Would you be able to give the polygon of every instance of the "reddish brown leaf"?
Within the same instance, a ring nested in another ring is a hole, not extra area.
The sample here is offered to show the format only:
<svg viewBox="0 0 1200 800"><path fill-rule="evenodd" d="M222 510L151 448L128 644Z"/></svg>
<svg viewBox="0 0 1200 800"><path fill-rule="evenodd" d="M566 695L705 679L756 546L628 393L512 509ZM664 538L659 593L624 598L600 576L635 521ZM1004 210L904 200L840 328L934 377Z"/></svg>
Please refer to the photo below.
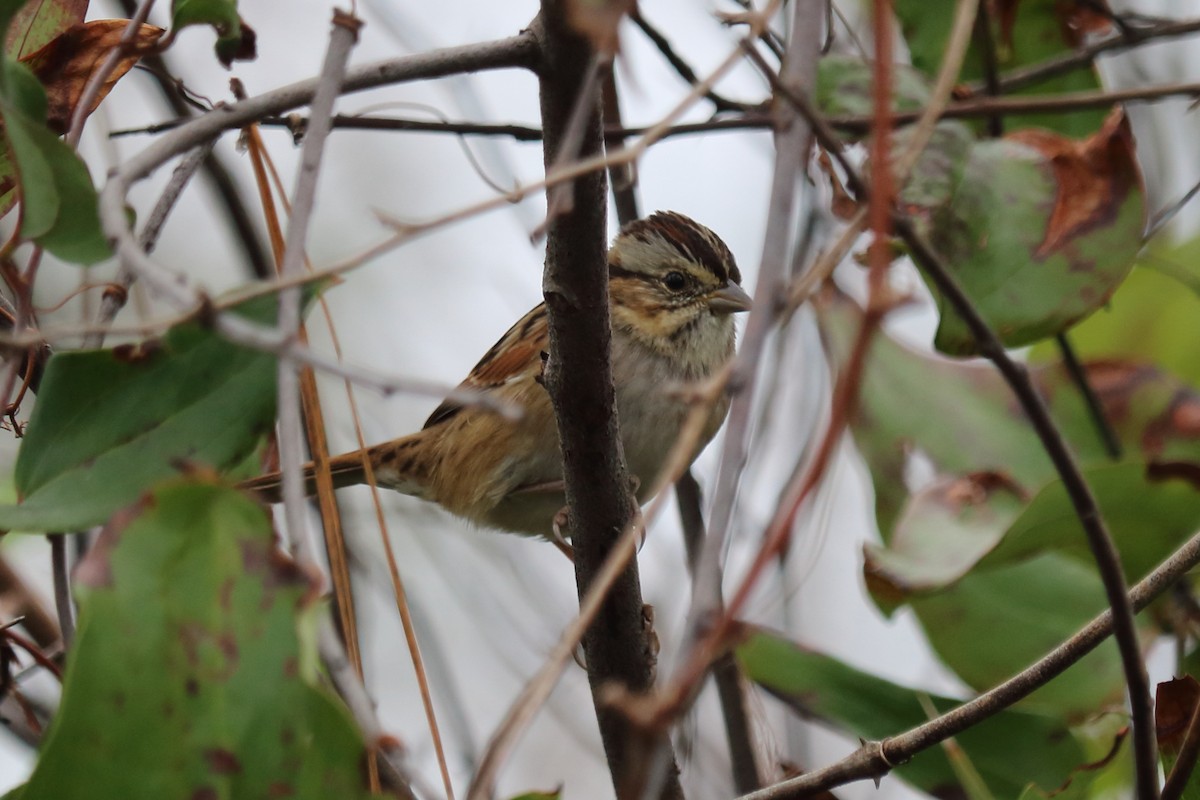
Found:
<svg viewBox="0 0 1200 800"><path fill-rule="evenodd" d="M590 40L595 52L614 54L618 49L618 26L624 16L636 10L636 0L570 0L567 5L567 14L570 25L578 32Z"/></svg>
<svg viewBox="0 0 1200 800"><path fill-rule="evenodd" d="M820 168L828 176L832 192L831 211L839 220L848 221L856 214L859 208L858 204L846 189L833 166L829 154L821 148L818 161Z"/></svg>
<svg viewBox="0 0 1200 800"><path fill-rule="evenodd" d="M1099 131L1084 140L1075 140L1043 129L1026 129L1011 134L1008 138L1019 142L1039 152L1051 162L1057 186L1055 205L1046 228L1046 233L1035 254L1039 257L1045 257L1068 245L1072 239L1092 228L1101 227L1115 218L1128 194L1140 189L1142 178L1135 158L1132 135L1123 112L1118 109L1110 114Z"/></svg>
<svg viewBox="0 0 1200 800"><path fill-rule="evenodd" d="M21 60L36 74L45 88L48 100L48 127L60 133L65 132L91 75L103 64L111 50L118 45L128 24L128 20L98 20L73 26L45 46ZM163 33L163 29L144 23L114 69L107 77L88 113L92 112L120 78L128 72L142 55L151 50Z"/></svg>
<svg viewBox="0 0 1200 800"><path fill-rule="evenodd" d="M1112 15L1105 0L1088 0L1088 2L1058 3L1055 8L1063 29L1063 38L1072 47L1078 46L1086 35L1095 35L1108 33L1113 30Z"/></svg>
<svg viewBox="0 0 1200 800"><path fill-rule="evenodd" d="M1176 756L1183 742L1190 721L1200 701L1200 682L1189 675L1160 683L1157 687L1155 708L1156 722L1156 734L1160 750L1167 756Z"/></svg>
<svg viewBox="0 0 1200 800"><path fill-rule="evenodd" d="M1087 0L1087 2L1072 2L1068 0L1060 0L1054 3L1054 13L1060 25L1064 48L1073 48L1079 44L1084 34L1098 34L1107 32L1112 29L1111 14L1105 0ZM1013 48L1013 33L1021 0L994 0L993 13L998 22L1000 43L1005 49Z"/></svg>
<svg viewBox="0 0 1200 800"><path fill-rule="evenodd" d="M12 57L20 59L47 44L60 34L83 21L90 0L31 0L17 13L9 27L5 42L5 52Z"/></svg>
<svg viewBox="0 0 1200 800"><path fill-rule="evenodd" d="M1006 49L1011 50L1013 45L1013 33L1018 7L1020 0L994 0L993 14L998 21L999 33L999 42Z"/></svg>

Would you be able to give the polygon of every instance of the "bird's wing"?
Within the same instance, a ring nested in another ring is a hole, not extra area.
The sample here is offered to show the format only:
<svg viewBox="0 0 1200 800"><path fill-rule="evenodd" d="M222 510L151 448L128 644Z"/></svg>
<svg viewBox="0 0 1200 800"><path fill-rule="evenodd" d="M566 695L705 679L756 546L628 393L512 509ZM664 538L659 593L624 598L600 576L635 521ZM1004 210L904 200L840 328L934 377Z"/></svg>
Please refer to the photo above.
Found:
<svg viewBox="0 0 1200 800"><path fill-rule="evenodd" d="M544 355L549 350L549 339L545 304L539 304L509 329L487 352L458 387L484 393L490 392L518 380L537 379L542 374ZM429 428L442 423L459 413L463 407L459 402L446 400L434 410L423 426Z"/></svg>

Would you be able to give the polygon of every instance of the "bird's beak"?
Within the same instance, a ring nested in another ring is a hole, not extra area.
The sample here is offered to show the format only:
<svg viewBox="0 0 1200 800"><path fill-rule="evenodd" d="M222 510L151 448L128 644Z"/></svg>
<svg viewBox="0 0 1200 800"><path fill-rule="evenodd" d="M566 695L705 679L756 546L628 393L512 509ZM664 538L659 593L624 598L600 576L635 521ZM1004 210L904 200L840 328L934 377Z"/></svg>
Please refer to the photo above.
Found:
<svg viewBox="0 0 1200 800"><path fill-rule="evenodd" d="M709 295L708 304L711 311L716 314L728 314L747 311L752 307L752 299L738 284L730 283L723 288Z"/></svg>

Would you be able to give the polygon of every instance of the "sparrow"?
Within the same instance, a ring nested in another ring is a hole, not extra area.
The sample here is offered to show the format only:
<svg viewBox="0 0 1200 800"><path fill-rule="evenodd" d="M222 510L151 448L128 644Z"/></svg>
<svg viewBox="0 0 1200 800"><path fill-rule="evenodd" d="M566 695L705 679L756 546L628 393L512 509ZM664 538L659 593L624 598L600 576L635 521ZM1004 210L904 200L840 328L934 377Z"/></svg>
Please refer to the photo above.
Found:
<svg viewBox="0 0 1200 800"><path fill-rule="evenodd" d="M629 471L635 479L638 503L646 503L691 407L680 387L710 378L732 357L735 345L734 313L749 310L752 298L740 287L741 276L730 249L708 228L675 212L660 212L622 227L608 252L613 377L620 433ZM452 513L484 527L557 540L556 522L565 504L560 448L552 402L541 380L549 345L546 307L542 303L523 316L490 348L459 387L490 396L520 410L515 420L476 406L447 401L434 410L419 432L329 460L335 488L368 482L362 460L369 460L377 485L437 503ZM721 427L730 402L724 394L713 406L692 454L693 460ZM274 471L240 484L269 501L279 501L280 474ZM308 491L315 492L312 464L305 466Z"/></svg>

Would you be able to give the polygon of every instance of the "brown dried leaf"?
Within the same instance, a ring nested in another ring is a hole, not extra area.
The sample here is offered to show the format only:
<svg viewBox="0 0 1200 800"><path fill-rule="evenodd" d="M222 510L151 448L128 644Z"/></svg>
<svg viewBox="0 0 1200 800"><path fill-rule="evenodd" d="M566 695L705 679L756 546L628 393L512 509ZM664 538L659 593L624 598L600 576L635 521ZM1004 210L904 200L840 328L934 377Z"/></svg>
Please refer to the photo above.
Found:
<svg viewBox="0 0 1200 800"><path fill-rule="evenodd" d="M992 13L998 21L999 33L999 43L1006 49L1011 50L1013 45L1013 34L1018 6L1021 0L995 0Z"/></svg>
<svg viewBox="0 0 1200 800"><path fill-rule="evenodd" d="M1068 1L1054 3L1053 12L1059 22L1063 42L1073 48L1081 42L1084 34L1101 34L1112 30L1111 14L1105 0L1092 0L1072 2ZM993 13L998 22L999 32L999 43L1006 49L1013 49L1013 37L1020 0L995 0Z"/></svg>
<svg viewBox="0 0 1200 800"><path fill-rule="evenodd" d="M92 74L103 64L111 50L118 45L128 24L128 20L94 20L73 26L42 48L22 59L45 87L48 101L48 127L60 134L66 131L76 107ZM121 77L131 69L141 56L152 49L164 31L156 26L143 24L114 69L107 77L88 113L93 111Z"/></svg>
<svg viewBox="0 0 1200 800"><path fill-rule="evenodd" d="M1200 683L1190 675L1157 684L1155 711L1155 727L1159 747L1163 754L1170 757L1177 755L1182 744L1190 721L1200 701Z"/></svg>
<svg viewBox="0 0 1200 800"><path fill-rule="evenodd" d="M1039 152L1051 163L1057 186L1055 204L1046 228L1046 234L1035 253L1040 258L1056 252L1088 229L1101 227L1112 222L1129 193L1140 189L1142 178L1135 158L1132 135L1123 111L1116 109L1106 119L1100 130L1084 140L1075 140L1044 129L1027 129L1015 132L1006 138L1021 143Z"/></svg>
<svg viewBox="0 0 1200 800"><path fill-rule="evenodd" d="M1099 35L1113 31L1112 14L1105 0L1088 0L1088 2L1065 3L1056 5L1056 10L1063 28L1063 39L1073 47L1080 45L1085 35Z"/></svg>
<svg viewBox="0 0 1200 800"><path fill-rule="evenodd" d="M829 179L832 193L831 210L835 217L842 221L850 221L859 210L859 205L847 190L832 164L830 157L825 150L821 148L818 160L819 166Z"/></svg>
<svg viewBox="0 0 1200 800"><path fill-rule="evenodd" d="M636 11L637 0L570 0L567 5L567 18L570 25L579 33L591 41L594 50L598 53L612 54L618 52L618 26L623 17Z"/></svg>

